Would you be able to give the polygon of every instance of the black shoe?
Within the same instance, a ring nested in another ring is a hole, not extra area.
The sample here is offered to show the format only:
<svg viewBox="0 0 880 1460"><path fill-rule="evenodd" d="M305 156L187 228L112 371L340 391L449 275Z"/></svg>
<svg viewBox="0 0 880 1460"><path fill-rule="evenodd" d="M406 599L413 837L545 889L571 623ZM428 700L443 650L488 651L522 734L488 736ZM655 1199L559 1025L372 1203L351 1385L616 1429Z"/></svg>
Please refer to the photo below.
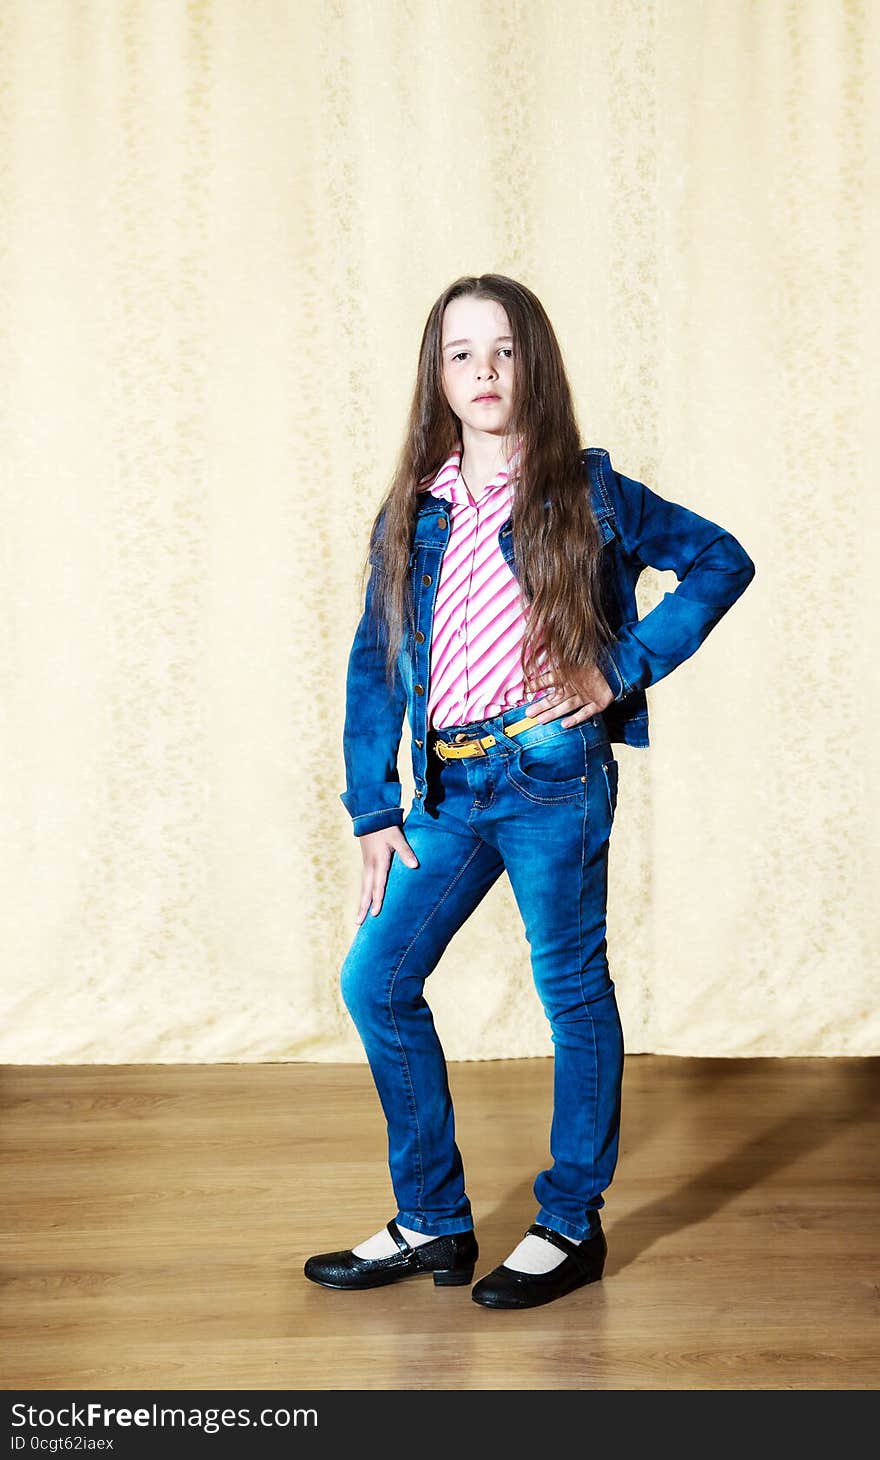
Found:
<svg viewBox="0 0 880 1460"><path fill-rule="evenodd" d="M385 1225L400 1249L398 1253L377 1258L362 1258L349 1249L314 1255L305 1262L304 1271L307 1278L326 1287L364 1289L386 1285L411 1276L432 1274L436 1286L455 1286L471 1284L479 1249L475 1233L471 1230L442 1235L414 1247L401 1234L393 1218Z"/></svg>
<svg viewBox="0 0 880 1460"><path fill-rule="evenodd" d="M565 1259L550 1271L534 1274L513 1269L503 1263L475 1283L471 1295L473 1300L485 1306L497 1308L526 1308L549 1302L602 1277L607 1249L605 1234L601 1227L591 1238L578 1243L542 1223L534 1223L527 1229L529 1233L545 1238L568 1254Z"/></svg>

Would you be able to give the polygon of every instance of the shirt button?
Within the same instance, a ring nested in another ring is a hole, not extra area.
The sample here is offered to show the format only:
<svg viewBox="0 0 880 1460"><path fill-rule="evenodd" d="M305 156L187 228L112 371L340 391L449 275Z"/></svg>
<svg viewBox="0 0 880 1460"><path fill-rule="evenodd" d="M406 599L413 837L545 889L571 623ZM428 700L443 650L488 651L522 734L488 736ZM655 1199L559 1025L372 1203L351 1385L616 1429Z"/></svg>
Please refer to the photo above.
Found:
<svg viewBox="0 0 880 1460"><path fill-rule="evenodd" d="M420 739L416 739L415 742L416 746L420 748L422 747L423 743L424 742Z"/></svg>
<svg viewBox="0 0 880 1460"><path fill-rule="evenodd" d="M425 641L425 635L422 631L418 630L415 633L416 642L421 643Z"/></svg>
<svg viewBox="0 0 880 1460"><path fill-rule="evenodd" d="M424 687L420 684L416 684L414 687L414 692L420 695L424 695Z"/></svg>

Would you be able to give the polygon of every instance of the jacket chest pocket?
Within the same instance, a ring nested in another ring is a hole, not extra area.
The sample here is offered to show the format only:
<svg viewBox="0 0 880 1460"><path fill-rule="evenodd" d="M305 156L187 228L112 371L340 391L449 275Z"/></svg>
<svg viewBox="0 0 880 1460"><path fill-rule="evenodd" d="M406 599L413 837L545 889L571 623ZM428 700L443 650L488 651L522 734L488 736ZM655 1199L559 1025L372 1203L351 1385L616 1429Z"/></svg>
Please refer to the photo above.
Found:
<svg viewBox="0 0 880 1460"><path fill-rule="evenodd" d="M415 578L417 583L421 582L422 577L427 576L433 581L438 574L442 553L442 544L433 543L429 544L416 542L411 549L409 557L409 568L410 576Z"/></svg>

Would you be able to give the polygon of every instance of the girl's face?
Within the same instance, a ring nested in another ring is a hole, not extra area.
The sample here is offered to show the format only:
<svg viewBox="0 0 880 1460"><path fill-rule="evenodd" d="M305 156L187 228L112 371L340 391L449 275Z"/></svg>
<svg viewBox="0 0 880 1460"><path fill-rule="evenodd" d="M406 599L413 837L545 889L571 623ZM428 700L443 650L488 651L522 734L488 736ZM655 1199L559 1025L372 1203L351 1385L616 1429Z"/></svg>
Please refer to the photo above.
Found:
<svg viewBox="0 0 880 1460"><path fill-rule="evenodd" d="M441 341L442 375L444 390L450 406L465 427L494 435L505 435L512 408L514 376L513 341L506 311L497 302L472 296L459 296L449 302L444 311Z"/></svg>

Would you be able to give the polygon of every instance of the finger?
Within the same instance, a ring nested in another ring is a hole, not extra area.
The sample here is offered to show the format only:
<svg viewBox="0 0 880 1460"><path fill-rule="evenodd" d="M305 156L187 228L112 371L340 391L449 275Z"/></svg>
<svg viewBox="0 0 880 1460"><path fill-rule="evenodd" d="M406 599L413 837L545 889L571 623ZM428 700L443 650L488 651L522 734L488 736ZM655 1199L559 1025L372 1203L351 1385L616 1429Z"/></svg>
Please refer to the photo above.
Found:
<svg viewBox="0 0 880 1460"><path fill-rule="evenodd" d="M531 703L527 704L527 713L532 717L537 717L553 703L554 690L535 695Z"/></svg>
<svg viewBox="0 0 880 1460"><path fill-rule="evenodd" d="M415 868L420 865L416 856L412 848L402 833L401 833L393 839L393 845L394 849L408 867Z"/></svg>
<svg viewBox="0 0 880 1460"><path fill-rule="evenodd" d="M371 913L372 916L378 916L381 910L384 898L385 884L385 879L383 878L374 884Z"/></svg>
<svg viewBox="0 0 880 1460"><path fill-rule="evenodd" d="M360 924L366 916L374 899L379 875L375 865L372 861L364 865L360 902L356 918L356 923Z"/></svg>
<svg viewBox="0 0 880 1460"><path fill-rule="evenodd" d="M528 708L529 703L539 700L544 700L545 696L551 693L557 688L551 676L547 672L543 672L537 676L536 684L540 687L535 689L527 699L526 702Z"/></svg>
<svg viewBox="0 0 880 1460"><path fill-rule="evenodd" d="M575 713L562 721L564 727L568 727L576 724L583 723L597 713L597 707L594 702L589 702Z"/></svg>
<svg viewBox="0 0 880 1460"><path fill-rule="evenodd" d="M369 885L362 887L361 898L355 917L356 924L360 925L363 921L366 915L371 899L371 886Z"/></svg>
<svg viewBox="0 0 880 1460"><path fill-rule="evenodd" d="M555 719L578 705L578 701L573 696L569 696L555 700L548 707L535 717L542 723Z"/></svg>

